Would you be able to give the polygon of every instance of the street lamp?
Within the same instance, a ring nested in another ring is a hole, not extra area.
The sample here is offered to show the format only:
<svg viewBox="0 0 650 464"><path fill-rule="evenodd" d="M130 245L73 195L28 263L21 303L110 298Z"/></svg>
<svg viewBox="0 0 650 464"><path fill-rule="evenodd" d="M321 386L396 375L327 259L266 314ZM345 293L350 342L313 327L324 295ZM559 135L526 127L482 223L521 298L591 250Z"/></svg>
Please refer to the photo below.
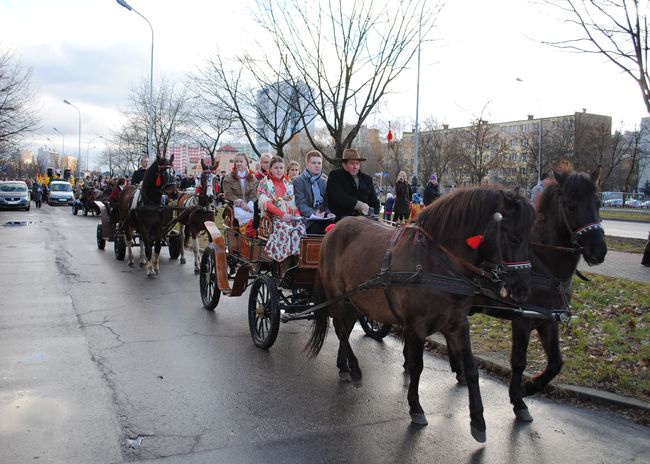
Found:
<svg viewBox="0 0 650 464"><path fill-rule="evenodd" d="M146 21L151 30L151 48L150 71L149 94L148 116L147 127L147 152L150 166L153 161L152 136L152 128L154 111L153 110L153 69L154 47L154 33L153 28L148 19L136 10L131 7L125 0L116 0L117 3L128 10L134 12Z"/></svg>
<svg viewBox="0 0 650 464"><path fill-rule="evenodd" d="M62 137L62 149L61 156L65 156L64 147L65 146L64 141L64 134L60 131L57 128L53 127L53 130L60 134Z"/></svg>
<svg viewBox="0 0 650 464"><path fill-rule="evenodd" d="M100 135L101 136L96 136L91 139L88 143L87 145L86 158L86 169L89 170L89 148L91 143L95 140L99 138L104 139L104 137Z"/></svg>
<svg viewBox="0 0 650 464"><path fill-rule="evenodd" d="M422 46L421 37L421 31L422 11L421 11L419 20L418 39L417 66L416 102L415 136L414 170L413 178L412 182L414 191L418 192L418 180L419 158L419 104L420 82L420 68L421 44ZM421 9L424 9L424 3Z"/></svg>
<svg viewBox="0 0 650 464"><path fill-rule="evenodd" d="M71 106L77 110L78 114L78 122L79 120L78 129L78 158L77 175L77 179L81 178L80 177L81 169L81 113L78 107L68 101L65 99L62 101L66 104Z"/></svg>

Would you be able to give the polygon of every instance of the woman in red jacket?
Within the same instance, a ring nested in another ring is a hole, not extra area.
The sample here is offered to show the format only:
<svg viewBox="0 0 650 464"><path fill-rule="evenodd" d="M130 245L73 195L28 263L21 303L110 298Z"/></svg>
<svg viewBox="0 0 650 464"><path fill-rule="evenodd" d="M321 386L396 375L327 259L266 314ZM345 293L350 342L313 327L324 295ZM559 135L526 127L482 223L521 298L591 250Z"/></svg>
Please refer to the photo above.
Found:
<svg viewBox="0 0 650 464"><path fill-rule="evenodd" d="M305 227L300 217L300 213L295 204L293 185L286 176L284 162L282 158L276 156L271 159L268 175L260 181L258 188L258 204L261 215L266 211L273 216L273 231L264 250L276 261L282 261L290 256L299 254L301 236L305 234Z"/></svg>

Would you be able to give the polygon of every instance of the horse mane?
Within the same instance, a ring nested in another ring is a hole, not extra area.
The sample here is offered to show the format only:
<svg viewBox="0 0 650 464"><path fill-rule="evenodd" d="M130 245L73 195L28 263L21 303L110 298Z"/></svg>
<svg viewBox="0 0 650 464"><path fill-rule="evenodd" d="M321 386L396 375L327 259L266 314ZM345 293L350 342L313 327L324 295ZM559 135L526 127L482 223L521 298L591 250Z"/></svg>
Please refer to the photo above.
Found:
<svg viewBox="0 0 650 464"><path fill-rule="evenodd" d="M424 229L436 243L450 243L459 237L463 239L469 236L483 233L493 214L499 210L503 199L509 199L517 204L520 210L529 212L524 219L531 225L534 211L526 199L513 192L504 191L500 186L483 186L471 188L462 188L446 196L440 198L427 207L417 216L415 223Z"/></svg>

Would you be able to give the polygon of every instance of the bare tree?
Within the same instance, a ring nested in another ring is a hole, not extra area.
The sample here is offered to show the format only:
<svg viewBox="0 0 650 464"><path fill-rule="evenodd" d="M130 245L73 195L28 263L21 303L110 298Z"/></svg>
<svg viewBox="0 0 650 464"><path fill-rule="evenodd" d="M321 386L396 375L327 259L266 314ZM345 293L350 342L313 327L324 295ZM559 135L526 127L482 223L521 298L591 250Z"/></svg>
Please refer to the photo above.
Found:
<svg viewBox="0 0 650 464"><path fill-rule="evenodd" d="M278 59L276 64L272 64L268 57L258 60L246 55L237 59L234 69L227 70L220 56L208 60L205 67L195 79L203 93L218 101L222 108L236 117L239 127L257 155L262 155L259 140L267 143L278 156L284 156L285 148L296 134L303 130L303 124L309 124L314 117L305 114L308 108L303 96L306 92L303 88L306 84L292 78L286 69L286 62L282 59Z"/></svg>
<svg viewBox="0 0 650 464"><path fill-rule="evenodd" d="M432 5L424 0L406 0L389 5L369 0L334 0L306 3L299 0L258 0L258 22L270 35L279 53L287 56L288 71L306 84L303 96L328 130L334 149L334 157L325 155L330 162L339 162L345 149L351 146L364 122L395 80L408 65L418 46L418 32L426 38L442 5L436 2ZM309 127L307 131L314 148L322 149Z"/></svg>
<svg viewBox="0 0 650 464"><path fill-rule="evenodd" d="M458 141L457 132L450 131L443 126L442 127L434 120L430 118L424 121L424 130L420 132L420 149L419 177L420 185L427 185L430 174L436 174L439 178L440 183L449 168L450 162L454 154L458 152Z"/></svg>
<svg viewBox="0 0 650 464"><path fill-rule="evenodd" d="M154 100L153 129L152 133L154 154L159 155L165 155L174 136L180 135L184 136L189 133L190 115L187 92L186 88L180 84L163 79L159 87L154 90ZM133 141L133 148L141 155L146 155L147 151L146 142L146 125L148 110L148 84L143 83L130 91L130 107L126 114L129 121L127 124L129 136L129 141ZM144 134L144 139L132 139L130 138Z"/></svg>
<svg viewBox="0 0 650 464"><path fill-rule="evenodd" d="M648 52L650 44L648 42L647 1L631 0L547 0L547 2L561 10L565 21L576 26L579 32L577 38L554 42L545 42L556 47L587 53L601 54L637 83L641 92L646 109L650 114L650 81L648 73Z"/></svg>
<svg viewBox="0 0 650 464"><path fill-rule="evenodd" d="M18 59L11 52L0 50L0 161L6 161L16 149L18 143L22 136L37 129L39 122L34 105L34 94L30 88L31 70L24 67Z"/></svg>
<svg viewBox="0 0 650 464"><path fill-rule="evenodd" d="M481 184L491 171L499 168L508 150L505 144L505 140L501 139L497 130L485 120L481 119L477 119L467 128L461 129L458 133L463 149L460 153L457 169L459 168L463 170L464 175L468 177L471 184Z"/></svg>

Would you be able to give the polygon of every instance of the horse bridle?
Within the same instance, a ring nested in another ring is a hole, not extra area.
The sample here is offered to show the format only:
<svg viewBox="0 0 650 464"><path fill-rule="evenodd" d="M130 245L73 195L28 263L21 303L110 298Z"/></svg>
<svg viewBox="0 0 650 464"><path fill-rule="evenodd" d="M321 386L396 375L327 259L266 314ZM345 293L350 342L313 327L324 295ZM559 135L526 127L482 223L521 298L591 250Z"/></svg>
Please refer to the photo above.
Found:
<svg viewBox="0 0 650 464"><path fill-rule="evenodd" d="M490 220L485 229L485 236L491 225L496 224L496 238L497 254L499 262L495 263L485 262L483 265L489 269L494 276L491 280L495 282L501 281L501 275L508 273L506 272L529 271L532 267L530 260L522 261L505 261L503 258L501 238L501 224L504 216L498 211L492 215Z"/></svg>

